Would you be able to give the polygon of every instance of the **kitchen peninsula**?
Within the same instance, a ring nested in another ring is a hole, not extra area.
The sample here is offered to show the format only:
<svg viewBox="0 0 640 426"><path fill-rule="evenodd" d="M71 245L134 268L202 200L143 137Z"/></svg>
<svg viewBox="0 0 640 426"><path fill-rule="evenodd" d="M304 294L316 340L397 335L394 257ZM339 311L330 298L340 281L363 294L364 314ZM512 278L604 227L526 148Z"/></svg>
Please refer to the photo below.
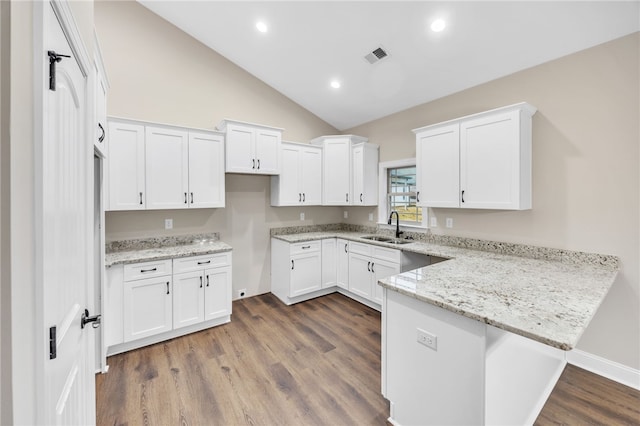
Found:
<svg viewBox="0 0 640 426"><path fill-rule="evenodd" d="M453 237L421 234L412 242L392 244L367 238L375 229L310 229L272 230L272 238L294 243L335 238L354 243L364 243L447 260L380 279L378 284L384 288L382 296L382 393L391 403L391 423L399 424L532 424L566 364L565 352L573 349L613 283L618 269L618 259L613 256Z"/></svg>

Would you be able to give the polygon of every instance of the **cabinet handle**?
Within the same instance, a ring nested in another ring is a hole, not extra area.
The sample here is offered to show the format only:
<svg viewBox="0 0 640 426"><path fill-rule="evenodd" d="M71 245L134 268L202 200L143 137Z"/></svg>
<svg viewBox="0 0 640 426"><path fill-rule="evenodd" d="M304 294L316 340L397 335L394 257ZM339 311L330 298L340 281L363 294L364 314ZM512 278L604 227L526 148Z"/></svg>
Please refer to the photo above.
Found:
<svg viewBox="0 0 640 426"><path fill-rule="evenodd" d="M192 191L190 194L191 202L192 205L194 202L194 195Z"/></svg>
<svg viewBox="0 0 640 426"><path fill-rule="evenodd" d="M309 246L303 246L300 248L304 249L308 249L311 248L310 244Z"/></svg>
<svg viewBox="0 0 640 426"><path fill-rule="evenodd" d="M142 199L143 193L141 192L139 192L139 196L140 200L139 204L141 205L143 204L143 200Z"/></svg>
<svg viewBox="0 0 640 426"><path fill-rule="evenodd" d="M466 202L464 200L464 195L465 191L463 190L462 189L461 197L461 201L462 203Z"/></svg>
<svg viewBox="0 0 640 426"><path fill-rule="evenodd" d="M167 290L166 289L166 294L169 295L170 293L169 287L170 283L168 282L166 282Z"/></svg>
<svg viewBox="0 0 640 426"><path fill-rule="evenodd" d="M257 159L257 168L259 171L260 167L260 159Z"/></svg>
<svg viewBox="0 0 640 426"><path fill-rule="evenodd" d="M155 267L151 269L141 269L140 271L141 273L145 273L150 272L157 271L157 267Z"/></svg>
<svg viewBox="0 0 640 426"><path fill-rule="evenodd" d="M210 283L210 279L208 274L206 277L206 286L209 287Z"/></svg>
<svg viewBox="0 0 640 426"><path fill-rule="evenodd" d="M184 192L184 204L187 204L187 192Z"/></svg>
<svg viewBox="0 0 640 426"><path fill-rule="evenodd" d="M345 243L344 248L345 253L348 253L347 247L348 249L348 245L349 244Z"/></svg>
<svg viewBox="0 0 640 426"><path fill-rule="evenodd" d="M99 127L102 133L102 135L98 138L98 142L101 143L102 143L105 137L105 130L101 123L98 123L98 127Z"/></svg>
<svg viewBox="0 0 640 426"><path fill-rule="evenodd" d="M371 272L371 262L368 262L368 267L367 267L369 272Z"/></svg>
<svg viewBox="0 0 640 426"><path fill-rule="evenodd" d="M299 202L303 201L302 200L302 195L303 194L299 193Z"/></svg>
<svg viewBox="0 0 640 426"><path fill-rule="evenodd" d="M252 159L252 169L256 170L255 169L255 159Z"/></svg>
<svg viewBox="0 0 640 426"><path fill-rule="evenodd" d="M197 263L198 265L209 264L211 263L211 260L206 260L208 261L198 261Z"/></svg>
<svg viewBox="0 0 640 426"><path fill-rule="evenodd" d="M349 201L348 196L348 192L346 195L346 202L348 202Z"/></svg>
<svg viewBox="0 0 640 426"><path fill-rule="evenodd" d="M302 193L302 201L304 202L306 201L306 197L305 193Z"/></svg>
<svg viewBox="0 0 640 426"><path fill-rule="evenodd" d="M293 271L294 267L294 260L291 260L291 268Z"/></svg>
<svg viewBox="0 0 640 426"><path fill-rule="evenodd" d="M375 273L374 268L375 263L372 262L371 265L371 272L374 273Z"/></svg>
<svg viewBox="0 0 640 426"><path fill-rule="evenodd" d="M201 276L199 277L200 281L200 288L203 288L203 277Z"/></svg>
<svg viewBox="0 0 640 426"><path fill-rule="evenodd" d="M360 196L360 202L363 202L363 193L361 193Z"/></svg>
<svg viewBox="0 0 640 426"><path fill-rule="evenodd" d="M421 202L420 201L419 197L420 193L420 191L417 191L416 200L417 203Z"/></svg>

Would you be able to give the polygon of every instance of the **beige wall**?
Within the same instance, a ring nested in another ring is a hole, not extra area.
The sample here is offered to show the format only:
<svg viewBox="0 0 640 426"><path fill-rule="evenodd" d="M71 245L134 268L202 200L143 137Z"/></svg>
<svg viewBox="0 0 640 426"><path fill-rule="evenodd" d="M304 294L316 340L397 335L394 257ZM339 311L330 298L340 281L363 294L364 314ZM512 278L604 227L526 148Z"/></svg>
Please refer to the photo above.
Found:
<svg viewBox="0 0 640 426"><path fill-rule="evenodd" d="M213 129L224 117L285 128L284 140L307 141L319 135L337 133L335 129L312 114L135 2L98 2L94 4L96 29L111 86L108 96L108 111L110 115L147 120L157 122ZM106 240L162 235L217 231L234 248L233 277L235 299L238 289L247 289L248 296L270 291L270 269L269 228L277 226L335 223L340 221L342 210L338 208L273 208L269 206L270 177L226 174L226 208L186 211L110 212L106 214ZM164 218L173 218L174 230L164 231ZM305 221L298 220L300 211L305 213Z"/></svg>
<svg viewBox="0 0 640 426"><path fill-rule="evenodd" d="M632 35L574 54L345 131L368 137L371 142L379 144L381 161L415 157L415 138L410 129L526 100L539 109L533 119L533 210L519 212L448 209L430 209L441 225L447 216L454 219L454 229L435 228L433 232L479 238L617 255L623 260L620 274L606 299L579 343L578 348L634 368L640 369L639 196L640 131L639 60L640 34ZM366 222L366 210L350 209L350 223Z"/></svg>

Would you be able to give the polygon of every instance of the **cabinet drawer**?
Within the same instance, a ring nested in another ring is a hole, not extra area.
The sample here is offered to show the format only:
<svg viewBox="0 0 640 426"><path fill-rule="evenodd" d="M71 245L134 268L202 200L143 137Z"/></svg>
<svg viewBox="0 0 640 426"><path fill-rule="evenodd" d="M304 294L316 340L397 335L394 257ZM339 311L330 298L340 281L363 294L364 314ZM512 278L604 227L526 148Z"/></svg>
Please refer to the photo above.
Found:
<svg viewBox="0 0 640 426"><path fill-rule="evenodd" d="M384 260L399 264L401 263L401 250L391 249L375 246L371 246L372 250L372 257L376 259Z"/></svg>
<svg viewBox="0 0 640 426"><path fill-rule="evenodd" d="M301 243L291 244L290 249L290 255L294 255L302 253L313 252L320 251L321 247L321 241L309 241Z"/></svg>
<svg viewBox="0 0 640 426"><path fill-rule="evenodd" d="M368 244L360 243L351 241L349 244L349 252L353 253L362 254L360 255L370 256L373 246Z"/></svg>
<svg viewBox="0 0 640 426"><path fill-rule="evenodd" d="M215 268L230 265L231 261L230 259L231 253L229 252L217 254L179 258L174 259L173 262L174 273L177 273L193 271L200 271L207 268Z"/></svg>
<svg viewBox="0 0 640 426"><path fill-rule="evenodd" d="M172 262L170 258L166 260L154 261L139 263L124 265L124 281L129 281L147 278L157 277L165 275L172 275Z"/></svg>

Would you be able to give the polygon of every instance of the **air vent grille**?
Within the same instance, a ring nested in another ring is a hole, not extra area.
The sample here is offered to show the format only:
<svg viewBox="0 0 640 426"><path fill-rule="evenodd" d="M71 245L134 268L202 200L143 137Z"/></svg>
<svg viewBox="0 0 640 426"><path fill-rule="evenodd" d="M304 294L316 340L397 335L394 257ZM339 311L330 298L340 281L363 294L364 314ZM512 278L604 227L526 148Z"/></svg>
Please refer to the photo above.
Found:
<svg viewBox="0 0 640 426"><path fill-rule="evenodd" d="M381 47L376 48L376 49L364 56L364 59L371 64L373 64L384 58L388 56L388 53Z"/></svg>

